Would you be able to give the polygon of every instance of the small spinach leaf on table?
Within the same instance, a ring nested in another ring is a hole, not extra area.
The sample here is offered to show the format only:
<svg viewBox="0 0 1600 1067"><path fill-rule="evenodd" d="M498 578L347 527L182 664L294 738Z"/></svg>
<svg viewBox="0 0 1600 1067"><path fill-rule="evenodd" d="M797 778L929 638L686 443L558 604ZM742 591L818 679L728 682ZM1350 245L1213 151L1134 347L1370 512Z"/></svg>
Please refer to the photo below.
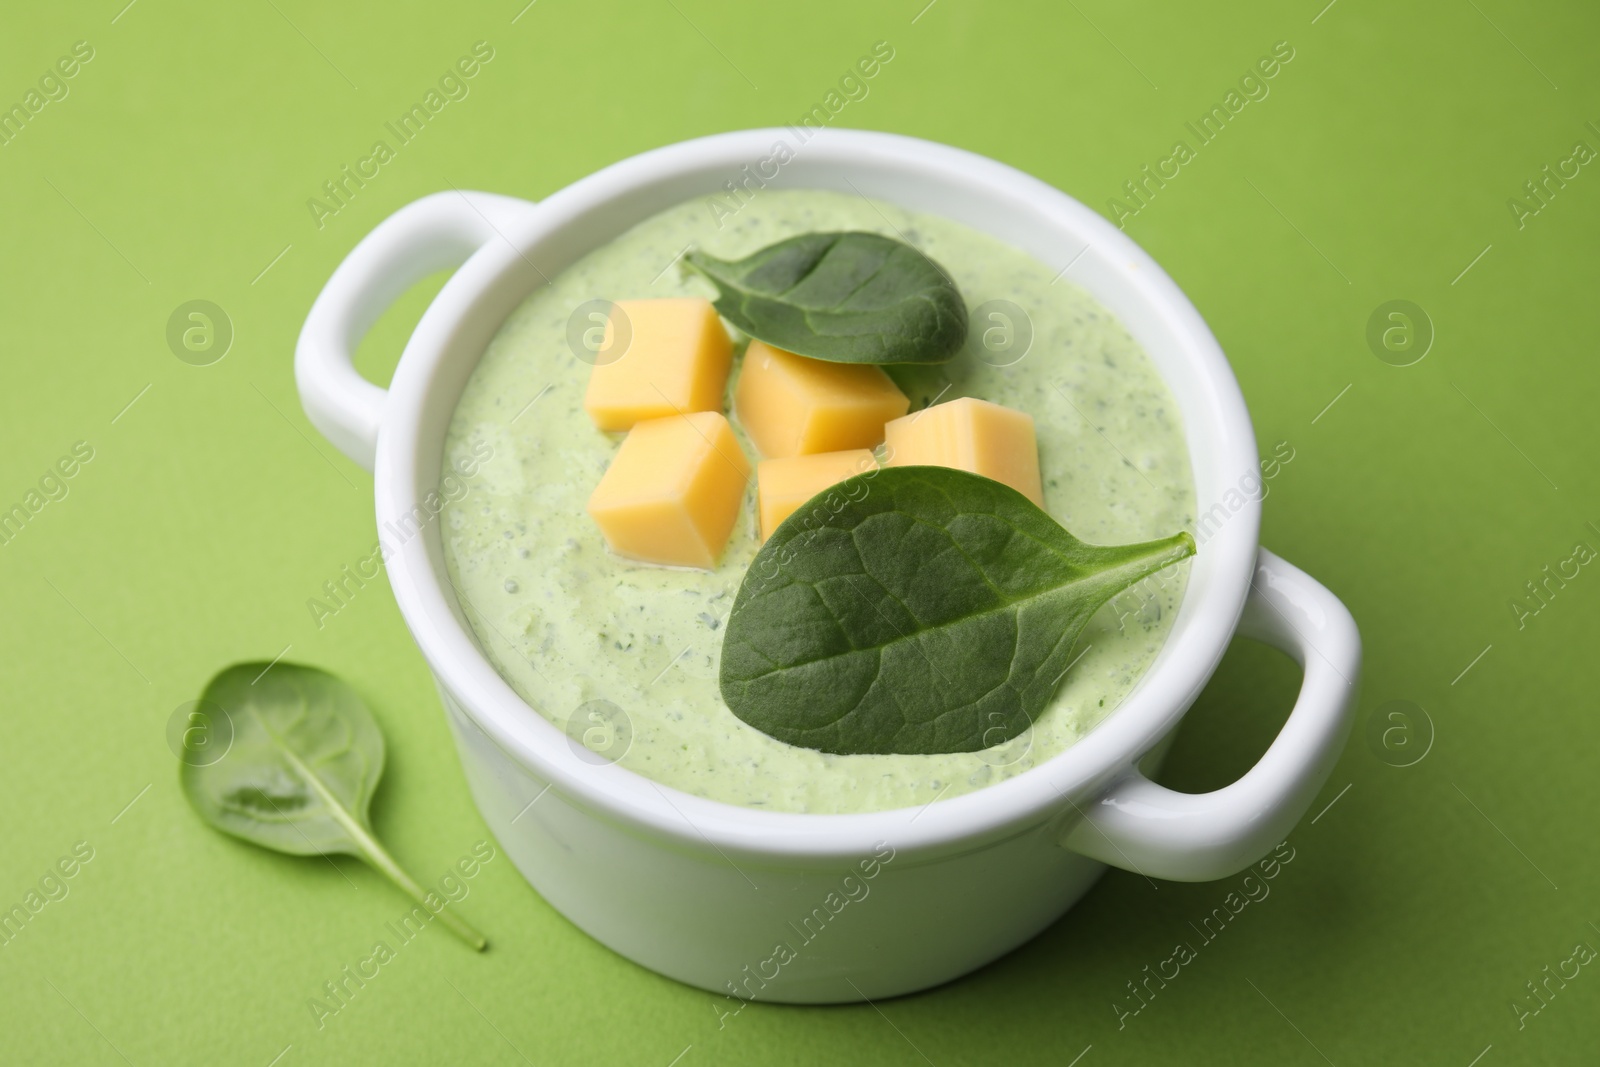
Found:
<svg viewBox="0 0 1600 1067"><path fill-rule="evenodd" d="M1082 543L1016 490L973 473L942 467L907 466L860 474L829 490L829 507L801 507L766 541L745 577L726 626L719 679L723 699L735 715L778 740L835 754L976 752L1021 734L1049 704L1067 667L1073 643L1096 610L1119 592L1196 551L1190 534L1121 547Z"/></svg>
<svg viewBox="0 0 1600 1067"><path fill-rule="evenodd" d="M214 828L267 848L295 855L349 854L365 859L469 944L480 951L487 946L484 937L411 879L375 838L369 820L370 802L384 767L384 739L366 704L348 684L321 670L292 664L240 663L220 671L207 685L199 704L224 711L231 726L232 743L223 756L211 761L183 759L179 782L192 807Z"/></svg>
<svg viewBox="0 0 1600 1067"><path fill-rule="evenodd" d="M718 287L717 310L744 333L785 350L821 360L865 364L942 363L957 355L967 333L967 308L954 282L938 264L908 244L870 232L808 233L776 243L738 261L721 260L697 251L686 256L686 262Z"/></svg>

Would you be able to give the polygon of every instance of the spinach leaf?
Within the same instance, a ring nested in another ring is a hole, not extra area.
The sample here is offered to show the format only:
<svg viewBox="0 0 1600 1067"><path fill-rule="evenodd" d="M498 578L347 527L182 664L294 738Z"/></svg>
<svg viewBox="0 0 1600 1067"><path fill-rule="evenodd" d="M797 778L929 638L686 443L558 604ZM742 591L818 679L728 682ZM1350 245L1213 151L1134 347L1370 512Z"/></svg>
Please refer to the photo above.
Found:
<svg viewBox="0 0 1600 1067"><path fill-rule="evenodd" d="M1051 702L1078 634L1099 607L1131 584L1195 553L1189 533L1135 545L1104 547L1080 542L1019 492L985 477L944 467L908 466L855 475L795 511L761 548L747 573L726 625L719 680L724 702L739 718L781 741L832 753L935 753L977 751L1021 734Z"/></svg>
<svg viewBox="0 0 1600 1067"><path fill-rule="evenodd" d="M803 234L774 244L734 263L694 251L685 257L688 264L715 283L720 294L714 306L744 333L780 348L809 357L836 362L877 364L942 363L954 357L963 345L967 330L967 308L954 282L937 263L905 243L869 232Z"/></svg>
<svg viewBox="0 0 1600 1067"><path fill-rule="evenodd" d="M201 706L221 708L231 725L232 744L220 759L181 760L179 781L190 804L212 827L267 848L295 855L351 854L369 862L476 950L487 947L484 937L408 876L374 837L367 812L384 764L384 740L373 717L358 694L341 680L319 669L278 662L236 664L221 671L206 685Z"/></svg>

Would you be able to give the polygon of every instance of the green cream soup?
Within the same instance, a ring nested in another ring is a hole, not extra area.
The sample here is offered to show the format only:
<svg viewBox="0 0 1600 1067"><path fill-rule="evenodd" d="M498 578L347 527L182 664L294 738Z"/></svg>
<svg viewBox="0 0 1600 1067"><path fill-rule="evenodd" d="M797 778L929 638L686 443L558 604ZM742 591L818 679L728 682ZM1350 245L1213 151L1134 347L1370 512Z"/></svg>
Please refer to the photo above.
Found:
<svg viewBox="0 0 1600 1067"><path fill-rule="evenodd" d="M490 661L529 705L605 759L685 792L736 804L791 812L840 813L925 805L1015 776L1070 747L1118 705L1154 659L1174 618L1188 566L1147 580L1106 606L1087 626L1052 705L1022 737L983 752L932 755L833 755L782 743L735 718L719 697L718 673L723 624L760 542L752 478L743 513L714 572L643 565L611 554L584 505L616 451L619 438L596 430L581 407L590 369L569 344L569 318L588 300L716 295L713 286L680 265L689 245L732 260L786 237L809 231L864 230L896 237L917 246L952 274L973 313L973 338L956 360L938 367L888 368L917 409L968 394L1028 412L1035 420L1046 509L1074 535L1094 543L1123 545L1193 529L1194 499L1179 410L1139 345L1105 309L1046 264L960 224L833 192L764 190L731 218L717 219L700 200L668 209L579 260L529 297L504 323L467 385L447 434L446 461L478 469L442 514L445 558L464 611ZM1017 317L989 301L1008 301L1027 316ZM752 463L759 457L734 421ZM737 353L727 395L740 373Z"/></svg>

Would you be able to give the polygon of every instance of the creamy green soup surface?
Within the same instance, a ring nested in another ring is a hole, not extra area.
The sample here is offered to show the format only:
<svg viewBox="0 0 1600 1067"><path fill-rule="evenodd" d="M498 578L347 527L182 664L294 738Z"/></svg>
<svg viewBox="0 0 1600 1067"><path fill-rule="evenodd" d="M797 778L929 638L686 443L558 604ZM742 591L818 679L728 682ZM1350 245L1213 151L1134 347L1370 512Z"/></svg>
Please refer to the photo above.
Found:
<svg viewBox="0 0 1600 1067"><path fill-rule="evenodd" d="M978 789L1030 769L1074 744L1117 706L1155 658L1175 614L1188 564L1143 583L1100 611L1084 631L1053 703L1025 735L984 752L928 755L833 755L782 743L735 718L719 697L718 672L723 623L760 542L752 477L744 511L714 572L639 564L612 554L584 507L621 440L594 428L581 405L591 367L568 345L569 318L586 301L715 295L715 287L680 264L687 245L730 260L804 231L863 230L900 238L918 247L951 273L973 312L994 300L1010 301L1031 320L1032 342L1019 358L1021 334L1006 335L1007 321L974 314L974 331L999 330L940 367L887 368L912 401L912 410L967 395L1027 411L1035 421L1047 510L1073 534L1089 542L1119 545L1195 529L1190 465L1177 406L1140 346L1104 308L1050 266L958 223L838 192L763 190L722 225L699 199L668 209L583 257L528 297L500 328L464 390L446 436L446 463L488 457L441 517L445 560L470 624L498 673L537 711L611 760L662 784L714 800L787 812L835 813L916 807ZM733 419L752 464L760 457ZM727 393L730 398L740 369L737 353Z"/></svg>

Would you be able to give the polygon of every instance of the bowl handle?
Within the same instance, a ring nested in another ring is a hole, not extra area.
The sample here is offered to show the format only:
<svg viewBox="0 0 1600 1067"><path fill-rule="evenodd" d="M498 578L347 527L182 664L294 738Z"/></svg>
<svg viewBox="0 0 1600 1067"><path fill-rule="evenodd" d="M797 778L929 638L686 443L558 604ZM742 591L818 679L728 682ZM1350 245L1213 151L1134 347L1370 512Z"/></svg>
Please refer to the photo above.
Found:
<svg viewBox="0 0 1600 1067"><path fill-rule="evenodd" d="M460 265L477 250L501 235L501 229L534 208L532 202L481 192L453 191L431 194L400 209L375 227L338 266L313 304L299 337L295 358L295 376L304 409L311 423L348 457L369 471L373 469L377 437L387 390L363 378L353 367L353 354L367 331L394 300L419 280L435 272Z"/></svg>
<svg viewBox="0 0 1600 1067"><path fill-rule="evenodd" d="M1305 671L1296 704L1276 739L1252 770L1227 787L1203 794L1185 794L1155 784L1133 767L1117 779L1066 829L1063 846L1111 865L1153 877L1182 881L1213 880L1242 871L1283 839L1304 814L1339 757L1351 724L1361 660L1360 636L1350 612L1331 592L1304 572L1262 548L1237 632L1288 652Z"/></svg>

